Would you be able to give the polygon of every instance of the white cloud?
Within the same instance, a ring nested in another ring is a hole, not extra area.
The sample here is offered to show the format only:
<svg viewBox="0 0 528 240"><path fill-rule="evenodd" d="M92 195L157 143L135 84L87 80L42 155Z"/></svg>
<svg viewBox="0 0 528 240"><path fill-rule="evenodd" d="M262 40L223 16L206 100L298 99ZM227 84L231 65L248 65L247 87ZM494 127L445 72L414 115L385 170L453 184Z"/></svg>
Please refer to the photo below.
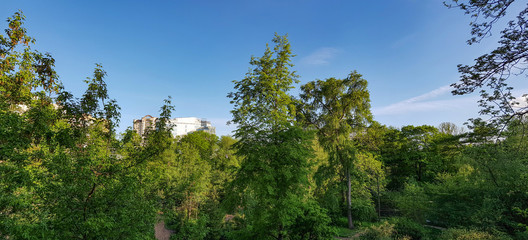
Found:
<svg viewBox="0 0 528 240"><path fill-rule="evenodd" d="M335 48L328 47L324 47L315 51L309 55L304 57L300 60L302 64L313 65L326 65L330 63L330 60L334 58L339 52L339 50Z"/></svg>
<svg viewBox="0 0 528 240"><path fill-rule="evenodd" d="M516 98L510 102L511 105L514 111L518 113L526 113L527 110L528 112L528 94L522 94L521 96Z"/></svg>
<svg viewBox="0 0 528 240"><path fill-rule="evenodd" d="M404 100L390 105L378 108L374 108L373 111L374 115L380 116L385 115L398 115L413 112L435 111L444 110L461 109L473 106L476 101L475 97L468 97L460 98L460 97L444 100L430 100L444 95L446 95L453 89L449 86L443 86L441 87L421 95Z"/></svg>
<svg viewBox="0 0 528 240"><path fill-rule="evenodd" d="M434 98L445 94L446 93L451 91L452 90L451 86L447 85L448 86L443 86L441 87L421 95L402 101L402 103L410 103L417 102Z"/></svg>

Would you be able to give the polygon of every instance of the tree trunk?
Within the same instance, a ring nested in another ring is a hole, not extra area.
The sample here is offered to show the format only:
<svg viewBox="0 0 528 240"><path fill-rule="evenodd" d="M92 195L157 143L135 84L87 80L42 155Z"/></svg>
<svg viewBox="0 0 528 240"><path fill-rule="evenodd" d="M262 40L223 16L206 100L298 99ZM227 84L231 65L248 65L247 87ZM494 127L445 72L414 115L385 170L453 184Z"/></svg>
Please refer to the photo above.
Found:
<svg viewBox="0 0 528 240"><path fill-rule="evenodd" d="M354 225L352 220L351 203L351 180L350 171L349 167L346 168L347 184L347 197L346 195L347 201L347 210L348 224L348 228L350 229L354 229Z"/></svg>
<svg viewBox="0 0 528 240"><path fill-rule="evenodd" d="M378 220L380 220L381 214L381 208L380 195L380 191L379 176L380 175L376 174L377 193L378 210Z"/></svg>
<svg viewBox="0 0 528 240"><path fill-rule="evenodd" d="M418 167L418 173L419 173L418 177L418 181L422 181L422 165L419 161L418 165L419 169Z"/></svg>
<svg viewBox="0 0 528 240"><path fill-rule="evenodd" d="M277 239L278 240L283 240L284 237L282 232L283 230L283 228L282 223L279 227L279 233Z"/></svg>

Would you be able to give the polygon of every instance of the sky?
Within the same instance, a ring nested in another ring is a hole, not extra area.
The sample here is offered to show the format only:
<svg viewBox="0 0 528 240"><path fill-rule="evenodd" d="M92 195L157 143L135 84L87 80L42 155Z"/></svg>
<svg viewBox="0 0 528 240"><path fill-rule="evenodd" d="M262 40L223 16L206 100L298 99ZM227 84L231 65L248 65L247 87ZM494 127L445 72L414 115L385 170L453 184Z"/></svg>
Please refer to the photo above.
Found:
<svg viewBox="0 0 528 240"><path fill-rule="evenodd" d="M226 124L231 118L232 107L226 95L233 90L233 80L241 80L251 67L249 63L251 56L260 57L275 34L287 34L294 54L293 63L300 82L290 94L297 96L299 86L313 80L333 77L343 78L356 69L368 82L374 119L385 125L397 127L408 125L438 125L443 122L452 122L460 126L470 118L478 117L477 94L452 97L449 85L459 80L457 64L471 64L474 59L496 47L498 33L470 47L465 41L470 38L470 17L458 10L446 8L440 0L331 1L297 0L219 1L143 1L81 1L1 0L0 18L6 19L19 9L25 14L28 34L38 40L34 48L41 52L49 52L56 59L56 70L65 88L80 97L86 88L83 80L92 75L96 63L101 64L107 73L106 81L111 98L117 99L122 115L119 132L131 126L133 120L148 115L157 116L165 98L172 96L175 109L173 117L195 117L207 119L217 128L217 135L229 135L235 126ZM517 96L528 93L528 85L520 80L512 81ZM6 28L6 23L1 21L0 28ZM497 29L505 23L499 21Z"/></svg>

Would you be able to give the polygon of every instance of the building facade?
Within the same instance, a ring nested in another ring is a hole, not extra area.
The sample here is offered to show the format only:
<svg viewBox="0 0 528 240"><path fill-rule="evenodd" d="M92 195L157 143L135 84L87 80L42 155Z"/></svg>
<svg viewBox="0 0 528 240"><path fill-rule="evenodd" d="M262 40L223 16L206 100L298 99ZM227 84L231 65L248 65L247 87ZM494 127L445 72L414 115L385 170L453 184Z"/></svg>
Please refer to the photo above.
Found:
<svg viewBox="0 0 528 240"><path fill-rule="evenodd" d="M155 128L155 124L157 120L157 118L150 115L147 115L140 119L134 119L133 122L133 128L140 136L144 136L145 132L149 129L152 130Z"/></svg>
<svg viewBox="0 0 528 240"><path fill-rule="evenodd" d="M172 127L172 136L182 136L195 131L204 131L212 134L216 134L215 127L211 126L211 122L201 119L194 117L186 117L182 118L174 118L169 121Z"/></svg>
<svg viewBox="0 0 528 240"><path fill-rule="evenodd" d="M182 118L174 118L169 120L169 124L170 124L172 128L172 132L173 137L186 135L186 134L197 131L204 131L212 134L216 134L216 130L214 126L212 126L211 122L204 119L200 119L195 117L184 117ZM147 115L140 119L133 120L133 128L139 135L144 136L146 129L153 129L158 118Z"/></svg>

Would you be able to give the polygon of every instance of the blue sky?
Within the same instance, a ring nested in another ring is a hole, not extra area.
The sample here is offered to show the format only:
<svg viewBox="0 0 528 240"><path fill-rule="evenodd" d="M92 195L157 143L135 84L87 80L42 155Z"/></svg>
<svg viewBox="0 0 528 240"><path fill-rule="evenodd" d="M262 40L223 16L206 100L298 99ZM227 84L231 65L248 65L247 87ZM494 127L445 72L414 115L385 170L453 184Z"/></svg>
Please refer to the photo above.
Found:
<svg viewBox="0 0 528 240"><path fill-rule="evenodd" d="M496 38L492 37L477 45L469 46L464 42L469 38L469 18L460 11L444 7L442 1L424 0L349 1L287 1L283 0L239 1L39 1L3 0L0 17L5 19L19 9L24 12L29 34L37 39L36 49L42 52L50 52L56 60L56 69L66 88L80 97L85 88L82 80L92 74L95 63L101 63L108 74L106 79L111 97L117 100L122 109L121 131L132 125L132 120L148 114L157 115L164 98L171 94L176 110L172 117L185 117L194 116L210 120L217 128L217 135L227 135L234 126L226 126L232 108L226 95L233 89L232 80L241 80L248 71L250 56L262 56L266 43L270 43L275 32L288 35L295 57L293 61L302 84L312 80L333 77L342 78L355 69L369 82L372 109L375 119L383 124L395 126L428 124L436 126L447 121L460 125L469 118L477 116L477 95L451 96L448 85L458 80L457 63L471 64L473 59L496 46ZM521 82L516 85L520 95L528 87Z"/></svg>

